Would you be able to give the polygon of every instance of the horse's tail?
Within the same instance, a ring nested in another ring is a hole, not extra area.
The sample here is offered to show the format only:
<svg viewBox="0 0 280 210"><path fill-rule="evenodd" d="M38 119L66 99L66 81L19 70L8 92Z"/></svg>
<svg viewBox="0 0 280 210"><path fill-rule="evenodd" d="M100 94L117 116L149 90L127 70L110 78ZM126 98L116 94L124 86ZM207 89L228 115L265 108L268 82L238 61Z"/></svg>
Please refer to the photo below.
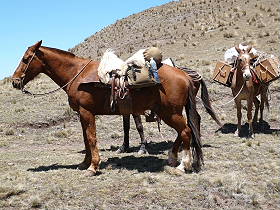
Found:
<svg viewBox="0 0 280 210"><path fill-rule="evenodd" d="M200 124L201 118L199 114L196 109L196 102L194 93L194 89L193 85L191 85L188 91L188 97L187 102L185 106L188 124L190 127L192 131L192 144L191 142L193 157L193 169L198 172L201 168L201 166L203 163L203 156L202 145L200 135Z"/></svg>
<svg viewBox="0 0 280 210"><path fill-rule="evenodd" d="M201 97L203 104L205 108L208 113L217 124L221 127L222 127L222 124L216 114L213 108L212 107L211 103L209 99L209 96L207 87L205 81L202 79L200 80L201 84Z"/></svg>

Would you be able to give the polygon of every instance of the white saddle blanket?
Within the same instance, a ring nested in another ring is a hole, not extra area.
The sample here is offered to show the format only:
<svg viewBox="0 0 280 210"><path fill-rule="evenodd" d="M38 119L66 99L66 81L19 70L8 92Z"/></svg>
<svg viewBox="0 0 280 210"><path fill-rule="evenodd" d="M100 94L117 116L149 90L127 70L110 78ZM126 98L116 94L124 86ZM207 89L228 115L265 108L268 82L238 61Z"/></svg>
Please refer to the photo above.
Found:
<svg viewBox="0 0 280 210"><path fill-rule="evenodd" d="M128 68L128 66L132 65L135 66L140 69L145 67L145 59L143 53L146 49L142 49L138 51L130 57L125 61L121 59L115 54L113 50L109 49L107 50L106 50L101 59L101 61L98 68L98 74L100 81L106 84L110 83L110 74L113 70L117 70L117 74L121 76L125 75Z"/></svg>
<svg viewBox="0 0 280 210"><path fill-rule="evenodd" d="M234 47L227 49L224 55L224 61L229 64L234 63L234 61L238 58L239 54L236 50L235 47ZM255 48L252 48L250 52L254 54L253 55L257 56L258 52ZM250 46L244 46L240 44L239 43L239 47L241 50L245 50Z"/></svg>

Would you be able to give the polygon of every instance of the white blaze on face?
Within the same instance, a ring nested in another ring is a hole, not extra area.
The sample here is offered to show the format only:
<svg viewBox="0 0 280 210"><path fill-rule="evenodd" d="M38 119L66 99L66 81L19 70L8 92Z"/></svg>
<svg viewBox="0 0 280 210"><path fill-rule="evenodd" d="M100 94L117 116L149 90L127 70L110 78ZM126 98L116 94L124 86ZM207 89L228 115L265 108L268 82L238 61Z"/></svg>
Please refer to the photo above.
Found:
<svg viewBox="0 0 280 210"><path fill-rule="evenodd" d="M250 70L250 64L246 66L243 70L243 79L247 81L248 80L252 77ZM245 60L250 60L250 56L249 54L245 54L241 56L243 57L242 58Z"/></svg>
<svg viewBox="0 0 280 210"><path fill-rule="evenodd" d="M180 165L176 168L184 172L186 168L186 170L191 170L191 150L183 150L182 153L182 159Z"/></svg>

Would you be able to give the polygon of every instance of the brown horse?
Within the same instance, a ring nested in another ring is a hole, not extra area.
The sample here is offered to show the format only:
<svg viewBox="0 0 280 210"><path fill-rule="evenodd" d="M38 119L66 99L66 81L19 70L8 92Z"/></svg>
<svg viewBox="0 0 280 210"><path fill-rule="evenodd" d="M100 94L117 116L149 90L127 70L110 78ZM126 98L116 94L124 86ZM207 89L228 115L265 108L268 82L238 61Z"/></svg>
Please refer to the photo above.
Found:
<svg viewBox="0 0 280 210"><path fill-rule="evenodd" d="M240 136L241 126L241 120L242 116L241 109L241 100L247 100L247 116L249 127L249 133L248 138L254 138L253 126L253 122L257 122L258 118L258 112L260 107L260 122L263 121L263 116L264 104L268 105L268 100L267 95L268 85L264 84L257 80L253 69L250 64L252 59L250 52L252 48L250 45L246 50L241 50L237 45L235 48L239 54L239 56L237 59L235 74L233 81L232 90L233 96L237 98L235 98L235 102L237 110L237 114L238 122L237 129L234 136ZM252 114L253 102L255 106L254 118L252 120ZM260 102L257 97L260 94L261 102Z"/></svg>
<svg viewBox="0 0 280 210"><path fill-rule="evenodd" d="M67 93L69 102L71 108L79 113L82 127L86 152L84 161L79 165L79 169L87 169L89 175L94 175L99 170L100 158L97 145L95 115L117 115L124 114L117 109L113 112L110 107L110 89L97 87L87 81L92 80L98 81L97 70L99 62L78 57L71 53L57 49L41 46L42 40L27 49L12 78L14 87L23 90L24 85L40 73L46 74ZM182 71L176 68L164 64L159 70L159 74L161 82L160 86L147 87L140 90L130 90L132 101L132 112L129 114L143 114L145 110L154 110L161 118L166 123L177 131L177 137L169 154L168 162L173 166L177 166L178 150L182 144L183 152L182 159L177 169L182 171L189 169L193 166L193 170L200 170L203 163L203 156L200 138L200 117L196 109L195 98L193 92L194 87L191 78ZM182 113L184 106L187 114L187 123Z"/></svg>
<svg viewBox="0 0 280 210"><path fill-rule="evenodd" d="M214 110L211 105L211 103L209 97L208 90L205 82L202 78L198 79L194 78L196 79L193 79L194 89L194 95L196 96L199 90L199 89L201 85L201 99L206 110L219 126L222 127L222 125ZM144 136L143 126L142 124L140 115L132 115L136 126L136 128L140 136L140 147L138 151L138 154L144 154L148 152L146 148L148 144L147 141ZM129 151L129 139L130 119L130 115L123 115L123 122L124 138L123 143L119 148L117 151L118 153L127 152ZM181 69L187 73L188 73L187 68L179 68Z"/></svg>

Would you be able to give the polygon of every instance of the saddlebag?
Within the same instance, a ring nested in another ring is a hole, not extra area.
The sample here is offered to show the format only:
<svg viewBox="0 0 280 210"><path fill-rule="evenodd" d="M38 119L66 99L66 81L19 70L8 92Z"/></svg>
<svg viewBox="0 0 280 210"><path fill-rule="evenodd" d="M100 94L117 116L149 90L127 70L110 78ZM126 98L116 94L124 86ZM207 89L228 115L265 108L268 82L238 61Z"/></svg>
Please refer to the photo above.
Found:
<svg viewBox="0 0 280 210"><path fill-rule="evenodd" d="M268 58L263 60L256 65L255 71L257 76L260 81L264 83L268 83L273 81L279 78L280 77L279 70L278 68L279 64L276 59Z"/></svg>
<svg viewBox="0 0 280 210"><path fill-rule="evenodd" d="M219 61L218 61L215 68L213 76L213 80L221 84L226 86L230 86L231 84L231 78L233 74L232 75L231 69L232 71L232 66L223 62Z"/></svg>

